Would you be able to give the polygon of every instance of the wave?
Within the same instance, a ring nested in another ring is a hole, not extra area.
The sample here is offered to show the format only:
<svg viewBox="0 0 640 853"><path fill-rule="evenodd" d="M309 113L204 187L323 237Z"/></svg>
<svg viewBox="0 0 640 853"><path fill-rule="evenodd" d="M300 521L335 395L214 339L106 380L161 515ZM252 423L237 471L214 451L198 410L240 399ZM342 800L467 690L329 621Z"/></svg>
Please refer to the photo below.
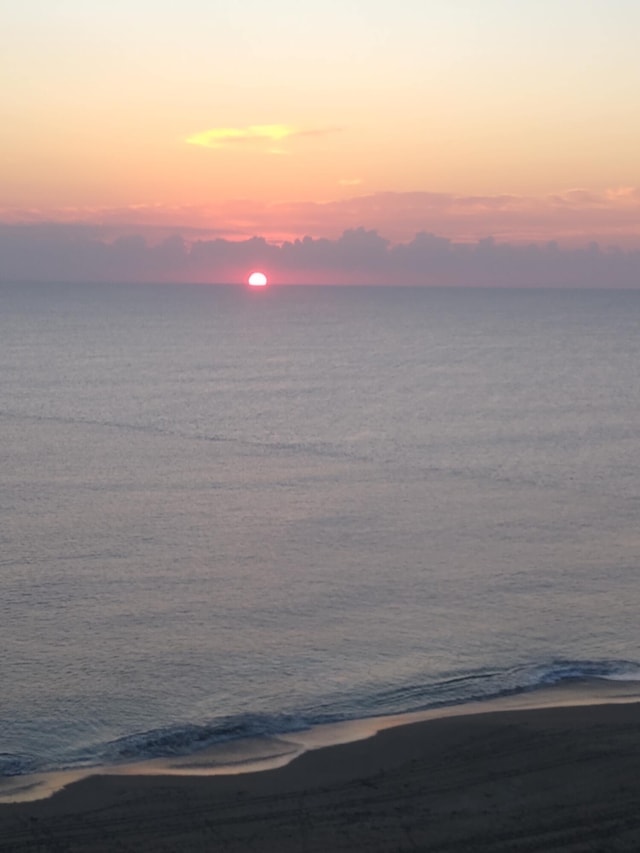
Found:
<svg viewBox="0 0 640 853"><path fill-rule="evenodd" d="M94 427L107 430L141 433L188 442L204 442L231 445L246 453L260 455L281 454L287 456L305 455L324 459L347 460L362 462L368 462L372 459L369 454L355 451L353 442L347 441L346 447L339 443L314 440L304 442L296 441L260 440L239 436L195 431L177 427L173 428L165 424L151 423L136 423L93 418L38 414L5 410L0 410L0 418L13 421L36 423L49 423L70 426Z"/></svg>
<svg viewBox="0 0 640 853"><path fill-rule="evenodd" d="M437 678L426 677L411 683L372 691L366 696L346 696L340 704L345 716L338 718L324 719L320 722L332 722L352 718L405 713L492 699L526 692L572 680L597 679L625 681L640 681L640 663L626 660L612 659L594 661L555 659L546 663L532 663L506 668L484 668L465 672L453 671L440 673ZM326 703L325 707L335 709L335 703Z"/></svg>
<svg viewBox="0 0 640 853"><path fill-rule="evenodd" d="M103 745L100 750L100 757L103 762L118 763L125 761L188 755L196 751L221 743L236 740L271 737L304 730L315 723L309 719L292 714L256 714L246 713L241 715L226 717L204 725L191 724L183 725L173 725L123 737Z"/></svg>
<svg viewBox="0 0 640 853"><path fill-rule="evenodd" d="M545 664L527 664L506 669L481 669L473 671L441 673L438 679L370 691L365 694L348 693L292 712L274 713L246 713L224 717L201 723L181 723L160 727L99 743L68 753L53 765L26 754L0 753L0 777L25 775L36 772L104 765L114 765L154 759L186 756L224 742L252 739L278 738L321 725L380 716L416 712L519 694L564 682L597 679L620 681L640 681L640 663L626 660L587 661L556 659Z"/></svg>
<svg viewBox="0 0 640 853"><path fill-rule="evenodd" d="M29 774L35 772L39 769L37 759L32 756L21 754L4 752L0 752L0 777L4 777Z"/></svg>
<svg viewBox="0 0 640 853"><path fill-rule="evenodd" d="M600 678L605 680L626 681L640 681L640 663L625 660L583 661L558 660L545 667L534 668L533 672L538 674L541 685L553 684L572 679Z"/></svg>

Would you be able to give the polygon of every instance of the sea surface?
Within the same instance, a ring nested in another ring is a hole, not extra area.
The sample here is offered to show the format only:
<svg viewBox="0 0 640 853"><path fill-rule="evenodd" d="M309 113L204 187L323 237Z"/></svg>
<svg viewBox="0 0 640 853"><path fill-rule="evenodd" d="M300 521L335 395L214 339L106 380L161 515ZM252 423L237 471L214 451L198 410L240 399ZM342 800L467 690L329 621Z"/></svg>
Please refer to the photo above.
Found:
<svg viewBox="0 0 640 853"><path fill-rule="evenodd" d="M286 733L320 723L411 711L502 695L585 676L640 680L640 292L336 287L273 287L251 292L240 286L1 284L0 288L0 776L191 753L216 742Z"/></svg>

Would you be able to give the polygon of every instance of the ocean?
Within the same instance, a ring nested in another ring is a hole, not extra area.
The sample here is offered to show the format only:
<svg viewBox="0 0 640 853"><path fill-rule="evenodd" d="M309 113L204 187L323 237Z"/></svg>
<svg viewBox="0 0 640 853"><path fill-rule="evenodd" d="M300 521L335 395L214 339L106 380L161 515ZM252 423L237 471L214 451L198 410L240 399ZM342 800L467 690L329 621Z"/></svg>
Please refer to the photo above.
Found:
<svg viewBox="0 0 640 853"><path fill-rule="evenodd" d="M0 284L0 776L9 776L191 753L219 742L291 732L322 723L401 713L537 689L543 685L587 677L640 680L640 292L378 287L270 287L253 292L240 286L48 284Z"/></svg>

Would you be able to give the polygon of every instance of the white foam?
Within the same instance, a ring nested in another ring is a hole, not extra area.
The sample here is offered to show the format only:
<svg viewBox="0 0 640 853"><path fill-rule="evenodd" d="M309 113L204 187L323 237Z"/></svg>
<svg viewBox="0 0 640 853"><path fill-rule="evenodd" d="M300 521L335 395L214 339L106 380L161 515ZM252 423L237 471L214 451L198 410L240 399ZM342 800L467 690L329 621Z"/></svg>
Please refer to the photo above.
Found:
<svg viewBox="0 0 640 853"><path fill-rule="evenodd" d="M282 737L248 738L214 745L185 757L158 758L124 764L66 770L0 779L0 802L32 801L45 798L73 782L92 775L170 775L195 776L236 775L273 769L284 766L306 751L367 739L386 729L439 718L502 711L604 704L640 702L640 679L625 680L618 676L571 680L512 695L395 715L390 715L318 725Z"/></svg>

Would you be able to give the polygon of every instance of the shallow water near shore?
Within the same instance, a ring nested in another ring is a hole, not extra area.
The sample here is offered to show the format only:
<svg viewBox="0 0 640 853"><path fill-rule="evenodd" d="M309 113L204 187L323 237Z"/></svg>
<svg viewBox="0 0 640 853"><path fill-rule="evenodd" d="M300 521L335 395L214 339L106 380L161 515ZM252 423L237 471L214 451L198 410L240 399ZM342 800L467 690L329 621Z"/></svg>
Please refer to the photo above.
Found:
<svg viewBox="0 0 640 853"><path fill-rule="evenodd" d="M280 736L249 738L220 743L181 758L160 758L151 760L4 778L0 778L0 803L30 802L48 797L70 784L95 775L142 776L225 776L268 771L284 766L307 751L367 739L386 729L447 717L461 717L492 712L624 703L640 703L640 680L628 682L615 679L571 679L553 686L487 700L406 713L319 725Z"/></svg>
<svg viewBox="0 0 640 853"><path fill-rule="evenodd" d="M630 292L452 291L393 288L276 288L257 296L238 288L50 285L0 286L0 394L1 464L0 642L3 649L0 772L13 786L30 776L157 760L189 763L209 747L250 760L252 750L281 750L331 723L355 732L365 720L495 697L590 676L638 678L640 439L640 294Z"/></svg>

